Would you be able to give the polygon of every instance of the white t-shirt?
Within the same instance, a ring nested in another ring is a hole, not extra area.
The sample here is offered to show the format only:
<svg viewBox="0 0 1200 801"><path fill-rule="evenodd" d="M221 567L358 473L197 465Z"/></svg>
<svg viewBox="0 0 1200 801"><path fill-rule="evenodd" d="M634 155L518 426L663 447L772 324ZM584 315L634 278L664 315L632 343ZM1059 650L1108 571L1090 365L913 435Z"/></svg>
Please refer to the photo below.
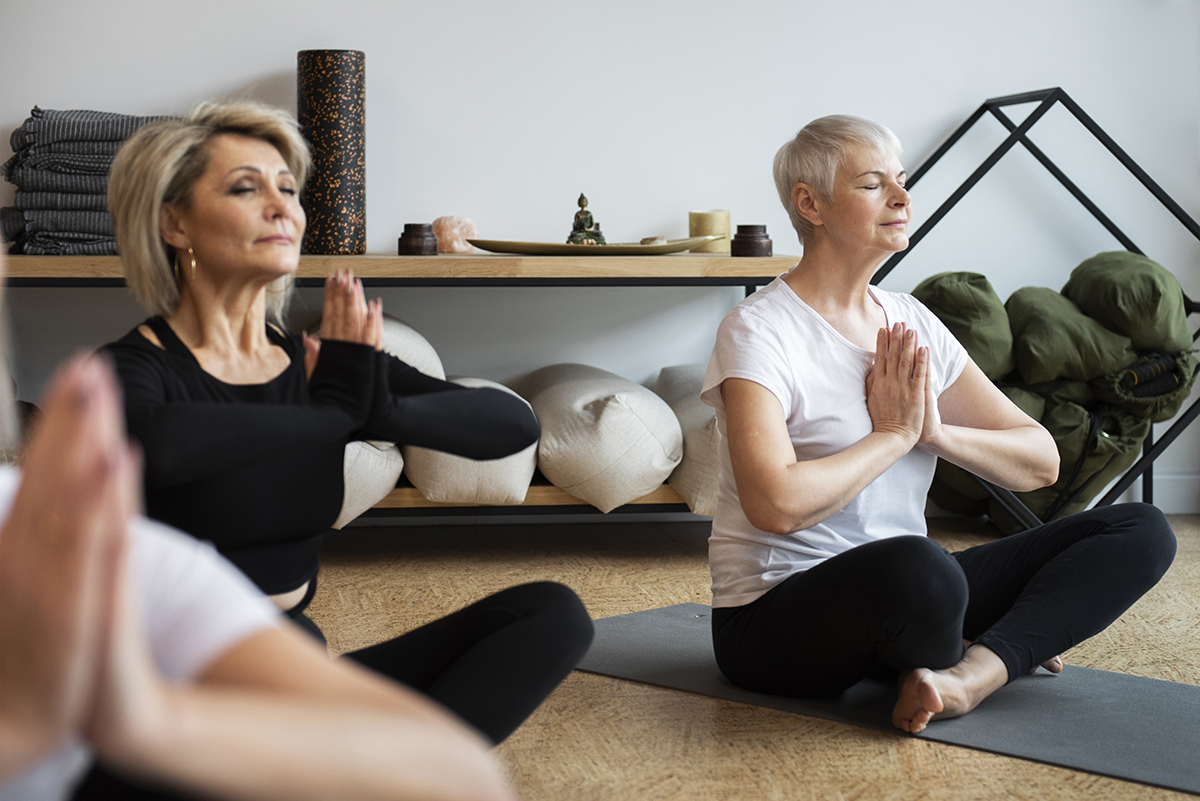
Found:
<svg viewBox="0 0 1200 801"><path fill-rule="evenodd" d="M170 682L183 683L193 680L213 659L247 636L279 624L280 611L237 570L207 544L151 520L139 517L131 525L131 570L152 655L160 673ZM84 742L74 739L64 744L56 753L0 786L0 796L6 801L64 799L90 764L90 754ZM20 480L19 472L0 464L0 521L6 521Z"/></svg>
<svg viewBox="0 0 1200 801"><path fill-rule="evenodd" d="M867 436L873 429L866 405L865 382L875 354L850 342L798 296L780 277L736 306L721 323L700 398L715 409L721 436L718 502L708 549L715 607L741 606L756 600L781 581L860 544L899 535L926 534L925 499L937 458L914 448L868 486L846 506L813 527L781 536L752 527L742 510L730 461L725 413L719 386L729 377L754 381L775 394L783 409L797 461L812 460L839 453ZM901 321L918 333L919 344L929 348L934 393L939 395L957 379L969 360L965 350L949 331L924 305L911 296L871 288L871 293L885 313L889 326Z"/></svg>

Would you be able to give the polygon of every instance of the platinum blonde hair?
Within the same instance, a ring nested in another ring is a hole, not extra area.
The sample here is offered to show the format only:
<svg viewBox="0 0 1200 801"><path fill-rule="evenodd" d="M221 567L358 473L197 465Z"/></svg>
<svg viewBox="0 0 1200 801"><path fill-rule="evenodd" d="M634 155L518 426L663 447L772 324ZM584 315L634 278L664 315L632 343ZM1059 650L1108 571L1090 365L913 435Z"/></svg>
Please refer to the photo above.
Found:
<svg viewBox="0 0 1200 801"><path fill-rule="evenodd" d="M114 159L108 183L108 204L113 220L126 281L141 304L153 314L171 315L178 305L181 287L175 276L176 250L161 238L159 226L163 206L176 205L186 208L190 201L192 188L208 167L208 143L221 134L237 134L263 140L275 146L295 178L299 194L311 163L310 151L293 116L282 110L252 102L214 103L202 103L183 119L158 121L146 124L128 139ZM280 324L291 296L292 282L289 276L272 283L267 292L267 317Z"/></svg>
<svg viewBox="0 0 1200 801"><path fill-rule="evenodd" d="M798 213L792 198L792 191L796 184L803 183L811 187L818 199L828 202L832 196L837 169L844 162L851 147L865 146L892 153L899 157L903 151L900 142L893 132L886 127L859 117L847 115L830 115L812 121L799 131L796 136L781 147L774 158L773 171L777 191L802 244L810 240L813 234L813 226Z"/></svg>

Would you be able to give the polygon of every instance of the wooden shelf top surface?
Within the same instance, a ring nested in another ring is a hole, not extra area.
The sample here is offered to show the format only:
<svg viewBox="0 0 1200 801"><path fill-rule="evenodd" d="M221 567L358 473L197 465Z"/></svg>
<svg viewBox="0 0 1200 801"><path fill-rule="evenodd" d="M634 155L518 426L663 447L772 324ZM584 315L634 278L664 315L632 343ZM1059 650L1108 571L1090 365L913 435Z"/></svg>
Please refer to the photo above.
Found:
<svg viewBox="0 0 1200 801"><path fill-rule="evenodd" d="M755 278L778 275L799 260L795 256L733 257L723 254L699 254L687 253L648 256L539 256L482 254L423 256L398 256L383 254L339 256L304 255L297 273L298 278L321 278L338 269L351 269L359 278L470 279L705 278ZM123 279L119 256L9 256L6 276L16 279Z"/></svg>

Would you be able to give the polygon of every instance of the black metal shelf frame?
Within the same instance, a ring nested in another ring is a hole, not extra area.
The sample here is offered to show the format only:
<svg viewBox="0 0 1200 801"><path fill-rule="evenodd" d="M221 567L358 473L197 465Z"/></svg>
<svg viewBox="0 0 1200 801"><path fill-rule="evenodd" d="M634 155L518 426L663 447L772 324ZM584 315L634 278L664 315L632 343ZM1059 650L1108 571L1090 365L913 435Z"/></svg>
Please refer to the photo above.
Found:
<svg viewBox="0 0 1200 801"><path fill-rule="evenodd" d="M1200 224L1190 216L1088 115L1059 87L988 99L909 177L907 185L910 190L982 117L989 114L1009 131L1008 135L910 238L908 248L893 255L875 274L871 283L878 284L1015 145L1020 144L1129 251L1145 256L1143 251L1042 151L1028 137L1029 130L1057 104L1061 104L1195 237L1200 241ZM1181 414L1157 442L1148 434L1143 446L1143 455L1094 506L1109 506L1141 476L1143 480L1142 500L1153 504L1153 462L1200 414L1200 400ZM987 492L1028 528L1044 522L1010 491L980 480ZM1002 110L1008 106L1035 103L1039 105L1018 125ZM1184 293L1185 314L1200 313L1200 306ZM1193 334L1193 341L1200 337L1198 328Z"/></svg>

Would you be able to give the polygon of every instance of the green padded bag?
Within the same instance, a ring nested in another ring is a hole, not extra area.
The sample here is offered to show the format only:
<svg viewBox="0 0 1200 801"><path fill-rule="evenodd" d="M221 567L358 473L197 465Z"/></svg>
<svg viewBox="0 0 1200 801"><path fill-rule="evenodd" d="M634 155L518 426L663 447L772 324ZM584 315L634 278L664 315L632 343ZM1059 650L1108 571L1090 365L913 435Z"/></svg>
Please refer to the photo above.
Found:
<svg viewBox="0 0 1200 801"><path fill-rule="evenodd" d="M1014 366L1013 355L1013 339L1004 305L985 276L970 272L946 272L926 278L911 293L938 317L965 348L972 359L989 379L996 381L1012 372Z"/></svg>
<svg viewBox="0 0 1200 801"><path fill-rule="evenodd" d="M1188 327L1182 288L1173 274L1147 257L1125 251L1102 252L1086 260L1076 267L1062 291L1063 295L1075 302L1084 313L1098 321L1108 329L1130 338L1136 349L1153 349L1172 354L1193 349L1191 332Z"/></svg>
<svg viewBox="0 0 1200 801"><path fill-rule="evenodd" d="M1130 339L1115 333L1085 314L1070 299L1051 289L1042 287L1025 287L1013 292L1006 304L1013 339L1016 367L1026 384L1036 384L1060 378L1087 381L1131 365L1137 358Z"/></svg>

